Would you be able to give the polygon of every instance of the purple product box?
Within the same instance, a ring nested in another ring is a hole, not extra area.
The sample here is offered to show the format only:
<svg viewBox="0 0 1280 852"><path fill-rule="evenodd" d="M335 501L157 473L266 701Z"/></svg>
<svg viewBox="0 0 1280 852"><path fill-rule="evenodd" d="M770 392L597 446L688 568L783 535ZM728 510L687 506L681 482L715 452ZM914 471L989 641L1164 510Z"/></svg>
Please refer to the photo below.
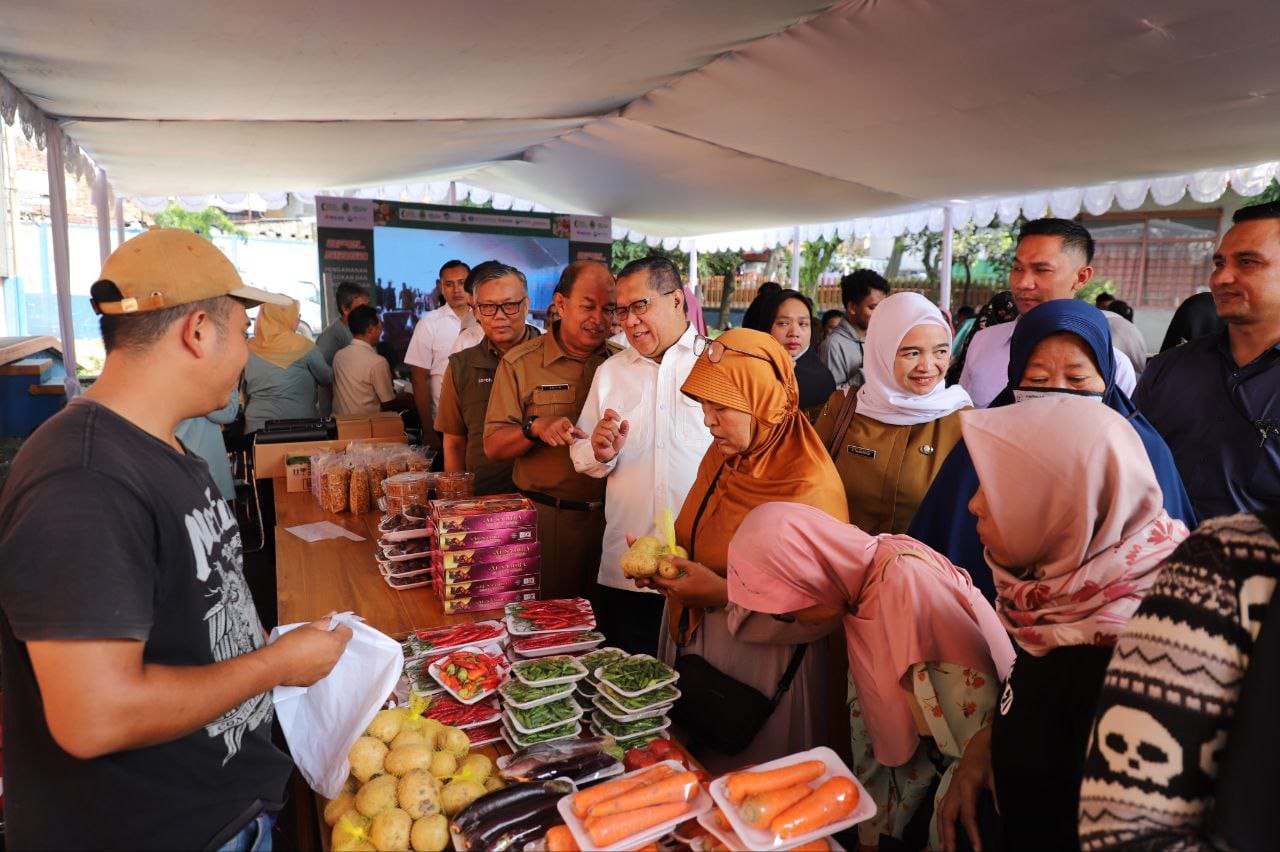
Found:
<svg viewBox="0 0 1280 852"><path fill-rule="evenodd" d="M449 533L439 535L438 550L445 551L467 550L533 542L537 540L536 526Z"/></svg>
<svg viewBox="0 0 1280 852"><path fill-rule="evenodd" d="M467 550L459 550L446 552L438 551L432 557L433 565L445 569L474 565L498 564L540 557L540 543L534 541L525 543Z"/></svg>
<svg viewBox="0 0 1280 852"><path fill-rule="evenodd" d="M538 573L505 576L493 579L441 585L441 595L443 599L450 600L467 597L489 597L497 594L538 588L540 577Z"/></svg>
<svg viewBox="0 0 1280 852"><path fill-rule="evenodd" d="M485 597L468 597L442 601L443 613L452 614L502 609L506 604L538 599L538 589L534 589L511 592Z"/></svg>
<svg viewBox="0 0 1280 852"><path fill-rule="evenodd" d="M444 584L452 584L519 575L538 574L540 567L540 558L536 556L530 558L502 563L460 566L446 569L441 565L433 565L435 575L441 577Z"/></svg>
<svg viewBox="0 0 1280 852"><path fill-rule="evenodd" d="M432 504L433 522L439 534L480 530L489 530L536 526L536 511L528 499L518 494L513 494L452 501L436 501Z"/></svg>

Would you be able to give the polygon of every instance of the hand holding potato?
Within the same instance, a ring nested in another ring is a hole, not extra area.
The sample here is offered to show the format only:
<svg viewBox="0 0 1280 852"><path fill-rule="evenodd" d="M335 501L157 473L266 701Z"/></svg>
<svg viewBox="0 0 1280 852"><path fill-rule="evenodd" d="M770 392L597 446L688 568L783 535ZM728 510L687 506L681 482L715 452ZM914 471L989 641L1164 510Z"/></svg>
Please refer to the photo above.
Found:
<svg viewBox="0 0 1280 852"><path fill-rule="evenodd" d="M679 556L670 556L666 558L680 574L674 579L659 574L652 578L655 585L687 606L702 607L721 607L727 604L727 584L725 579L704 565Z"/></svg>

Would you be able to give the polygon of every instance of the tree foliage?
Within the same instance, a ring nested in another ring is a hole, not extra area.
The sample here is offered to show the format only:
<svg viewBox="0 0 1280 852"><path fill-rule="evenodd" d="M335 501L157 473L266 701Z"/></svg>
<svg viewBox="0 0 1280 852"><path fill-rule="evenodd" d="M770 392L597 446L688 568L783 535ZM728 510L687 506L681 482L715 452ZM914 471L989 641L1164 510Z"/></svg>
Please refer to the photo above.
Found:
<svg viewBox="0 0 1280 852"><path fill-rule="evenodd" d="M190 231L208 239L214 236L215 229L223 235L238 236L242 241L247 240L247 232L232 221L222 209L210 206L200 211L190 212L175 203L170 203L167 208L154 215L154 224L161 227L182 229Z"/></svg>

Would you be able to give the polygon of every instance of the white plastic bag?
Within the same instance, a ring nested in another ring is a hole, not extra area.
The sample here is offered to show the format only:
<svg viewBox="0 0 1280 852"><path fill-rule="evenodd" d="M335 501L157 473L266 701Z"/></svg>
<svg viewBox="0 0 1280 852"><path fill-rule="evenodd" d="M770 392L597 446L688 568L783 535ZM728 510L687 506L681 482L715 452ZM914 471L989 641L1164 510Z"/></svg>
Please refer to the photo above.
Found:
<svg viewBox="0 0 1280 852"><path fill-rule="evenodd" d="M324 678L309 687L277 686L273 692L273 704L293 758L302 775L313 789L329 799L337 798L349 776L348 752L390 695L403 670L403 655L400 643L363 623L359 616L346 612L332 616L333 625L345 625L352 629L353 636L332 671ZM300 623L277 627L271 632L270 642L282 634L305 625Z"/></svg>

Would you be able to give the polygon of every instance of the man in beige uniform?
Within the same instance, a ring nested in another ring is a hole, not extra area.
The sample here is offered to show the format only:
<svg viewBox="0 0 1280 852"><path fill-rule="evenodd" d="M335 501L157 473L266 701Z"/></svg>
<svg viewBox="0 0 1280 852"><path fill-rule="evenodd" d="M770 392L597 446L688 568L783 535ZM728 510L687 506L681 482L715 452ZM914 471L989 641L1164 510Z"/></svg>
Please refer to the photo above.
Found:
<svg viewBox="0 0 1280 852"><path fill-rule="evenodd" d="M514 490L511 460L491 461L484 453L483 439L486 414L498 365L507 351L539 335L541 331L525 323L528 308L527 279L519 270L496 261L487 261L476 266L469 274L465 285L484 335L479 343L449 355L434 426L443 435L444 465L445 472L471 471L475 476L475 494L482 495L508 493Z"/></svg>
<svg viewBox="0 0 1280 852"><path fill-rule="evenodd" d="M568 448L575 440L589 437L575 426L598 366L617 349L607 343L615 308L614 279L603 264L579 261L565 268L552 298L560 318L546 334L510 349L499 365L486 414L484 452L491 461L514 459L513 482L537 506L538 533L542 548L542 594L548 598L584 595L594 584L599 565L605 520L603 511L604 481L576 472Z"/></svg>

